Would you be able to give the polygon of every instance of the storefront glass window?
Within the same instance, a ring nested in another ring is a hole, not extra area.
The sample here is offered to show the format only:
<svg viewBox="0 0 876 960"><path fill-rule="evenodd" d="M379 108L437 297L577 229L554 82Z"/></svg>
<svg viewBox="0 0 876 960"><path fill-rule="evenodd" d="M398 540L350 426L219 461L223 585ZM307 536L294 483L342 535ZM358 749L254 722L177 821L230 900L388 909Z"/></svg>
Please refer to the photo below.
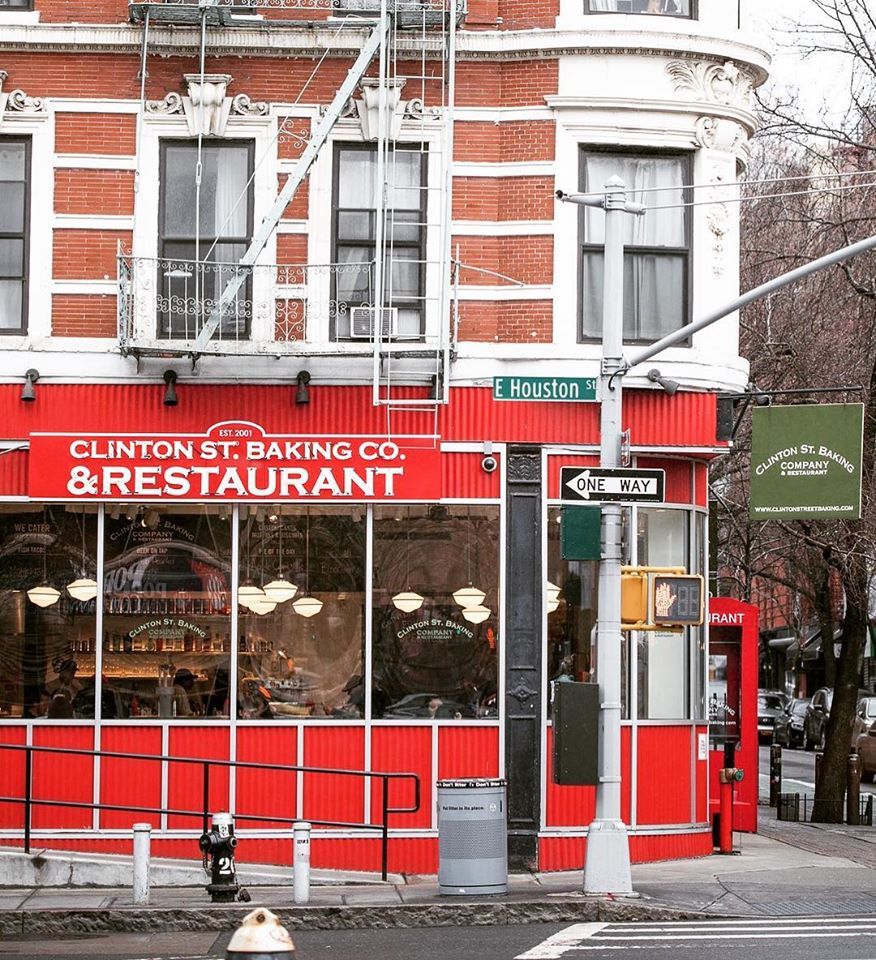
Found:
<svg viewBox="0 0 876 960"><path fill-rule="evenodd" d="M268 585L267 597L284 597L275 605L239 605L239 656L238 715L245 719L295 718L305 716L357 719L365 714L364 654L366 511L361 505L325 506L272 505L241 509L240 584Z"/></svg>
<svg viewBox="0 0 876 960"><path fill-rule="evenodd" d="M228 716L229 690L231 579L231 511L227 506L158 506L128 509L108 506L105 522L105 605L103 647L104 694L101 701L104 719L144 717L180 718Z"/></svg>
<svg viewBox="0 0 876 960"><path fill-rule="evenodd" d="M373 665L372 710L374 717L456 719L497 716L497 660L499 605L499 507L491 505L440 504L374 507L373 590ZM484 594L473 598L454 594L470 587Z"/></svg>
<svg viewBox="0 0 876 960"><path fill-rule="evenodd" d="M661 631L637 632L638 666L638 715L640 719L682 719L688 716L689 661L688 628L680 632ZM687 568L689 555L688 542L688 512L681 510L639 508L637 512L637 534L638 564L642 566Z"/></svg>
<svg viewBox="0 0 876 960"><path fill-rule="evenodd" d="M552 506L548 511L547 554L547 664L549 681L565 679L579 681L595 680L598 576L598 561L563 560L561 546L561 508Z"/></svg>
<svg viewBox="0 0 876 960"><path fill-rule="evenodd" d="M95 599L74 599L67 586L86 579L96 594L95 569L97 508L33 504L0 504L0 712L0 717L62 719L89 719L94 717L95 682ZM47 588L41 594L27 592L40 587Z"/></svg>
<svg viewBox="0 0 876 960"><path fill-rule="evenodd" d="M707 720L706 705L706 658L705 627L691 628L693 682L692 687L693 711L694 719ZM696 566L691 572L703 575L708 586L707 555L707 515L700 513L694 515L694 523L695 539L694 554Z"/></svg>

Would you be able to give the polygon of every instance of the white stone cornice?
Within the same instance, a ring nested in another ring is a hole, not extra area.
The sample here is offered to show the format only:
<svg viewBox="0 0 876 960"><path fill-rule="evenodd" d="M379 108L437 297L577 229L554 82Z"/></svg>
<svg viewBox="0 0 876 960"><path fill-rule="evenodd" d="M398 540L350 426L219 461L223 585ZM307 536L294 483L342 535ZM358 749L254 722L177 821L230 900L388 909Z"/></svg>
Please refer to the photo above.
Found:
<svg viewBox="0 0 876 960"><path fill-rule="evenodd" d="M740 33L718 36L706 34L698 22L690 22L688 30L642 29L546 29L511 31L460 31L457 36L458 59L530 59L562 56L618 54L667 56L679 59L709 59L721 63L732 60L750 67L756 86L766 79L770 57L756 39ZM338 21L332 20L306 28L264 25L211 30L209 39L211 56L295 57L328 55L345 57L359 50L367 28L350 26L338 32ZM0 23L0 47L6 50L24 50L81 54L103 52L140 53L143 29L129 24L103 25L63 24L56 23L22 24ZM199 30L180 27L152 27L149 36L149 53L159 55L195 56L199 50ZM415 40L399 37L399 50L419 50ZM437 54L440 40L436 34L434 45Z"/></svg>
<svg viewBox="0 0 876 960"><path fill-rule="evenodd" d="M644 95L635 99L612 97L551 96L545 97L545 101L550 108L557 111L580 110L592 111L599 110L614 114L621 113L630 113L640 115L646 110L650 113L683 114L701 117L704 112L704 106L702 102L679 100L651 99ZM750 135L754 134L759 124L755 115L742 107L730 104L709 103L707 113L735 121L744 127ZM593 124L588 119L588 128Z"/></svg>

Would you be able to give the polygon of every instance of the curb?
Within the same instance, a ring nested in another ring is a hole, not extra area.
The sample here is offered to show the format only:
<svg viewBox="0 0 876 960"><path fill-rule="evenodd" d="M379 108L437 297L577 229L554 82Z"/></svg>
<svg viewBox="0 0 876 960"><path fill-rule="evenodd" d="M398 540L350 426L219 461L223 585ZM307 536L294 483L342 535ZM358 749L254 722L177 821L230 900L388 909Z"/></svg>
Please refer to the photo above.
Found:
<svg viewBox="0 0 876 960"><path fill-rule="evenodd" d="M354 906L270 907L289 930L383 929L445 926L506 925L535 923L591 921L618 922L702 919L708 915L698 911L687 911L634 901L591 899L579 897L506 902L469 901L450 904L409 904ZM244 906L233 905L187 909L141 908L18 910L0 911L0 937L89 933L129 932L222 931L235 929L258 902Z"/></svg>

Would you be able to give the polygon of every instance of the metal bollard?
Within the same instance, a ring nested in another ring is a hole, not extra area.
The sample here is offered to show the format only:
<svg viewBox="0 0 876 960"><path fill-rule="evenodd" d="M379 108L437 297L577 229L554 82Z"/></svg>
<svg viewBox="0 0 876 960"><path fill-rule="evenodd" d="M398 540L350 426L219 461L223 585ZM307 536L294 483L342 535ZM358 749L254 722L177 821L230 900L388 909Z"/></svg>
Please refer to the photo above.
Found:
<svg viewBox="0 0 876 960"><path fill-rule="evenodd" d="M781 745L773 744L770 749L770 783L769 806L773 808L777 806L782 787L782 749Z"/></svg>
<svg viewBox="0 0 876 960"><path fill-rule="evenodd" d="M303 821L293 823L293 845L294 849L293 866L293 899L295 904L305 904L309 903L310 883L310 858L311 836L311 823Z"/></svg>
<svg viewBox="0 0 876 960"><path fill-rule="evenodd" d="M847 768L846 820L849 825L860 825L861 821L860 810L860 791L861 761L856 752L848 755Z"/></svg>
<svg viewBox="0 0 876 960"><path fill-rule="evenodd" d="M816 752L814 760L814 779L816 790L818 789L820 779L821 769L824 754L821 752Z"/></svg>
<svg viewBox="0 0 876 960"><path fill-rule="evenodd" d="M149 903L150 890L151 823L134 823L133 828L133 902L141 906Z"/></svg>
<svg viewBox="0 0 876 960"><path fill-rule="evenodd" d="M241 925L233 935L226 950L226 960L294 960L296 954L294 944L287 930L281 925L278 917L266 909L258 908L246 916Z"/></svg>

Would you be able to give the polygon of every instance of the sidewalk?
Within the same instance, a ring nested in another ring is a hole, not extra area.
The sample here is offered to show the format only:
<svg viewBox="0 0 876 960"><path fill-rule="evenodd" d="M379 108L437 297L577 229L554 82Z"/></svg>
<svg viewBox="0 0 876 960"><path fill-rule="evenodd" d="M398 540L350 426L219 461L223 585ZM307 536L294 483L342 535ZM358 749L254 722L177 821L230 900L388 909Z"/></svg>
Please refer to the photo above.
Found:
<svg viewBox="0 0 876 960"><path fill-rule="evenodd" d="M0 937L64 932L206 930L232 929L254 905L266 905L276 912L290 929L329 929L560 922L693 919L707 915L727 917L876 914L876 830L849 833L850 828L778 823L761 807L764 835L736 835L740 855L638 865L633 868L634 887L641 897L631 900L594 900L581 894L582 872L511 875L507 895L487 897L439 897L436 877L405 877L386 884L336 883L312 887L310 905L294 907L290 885L254 887L252 904L212 905L203 889L156 887L148 907L134 907L130 889L0 888Z"/></svg>

